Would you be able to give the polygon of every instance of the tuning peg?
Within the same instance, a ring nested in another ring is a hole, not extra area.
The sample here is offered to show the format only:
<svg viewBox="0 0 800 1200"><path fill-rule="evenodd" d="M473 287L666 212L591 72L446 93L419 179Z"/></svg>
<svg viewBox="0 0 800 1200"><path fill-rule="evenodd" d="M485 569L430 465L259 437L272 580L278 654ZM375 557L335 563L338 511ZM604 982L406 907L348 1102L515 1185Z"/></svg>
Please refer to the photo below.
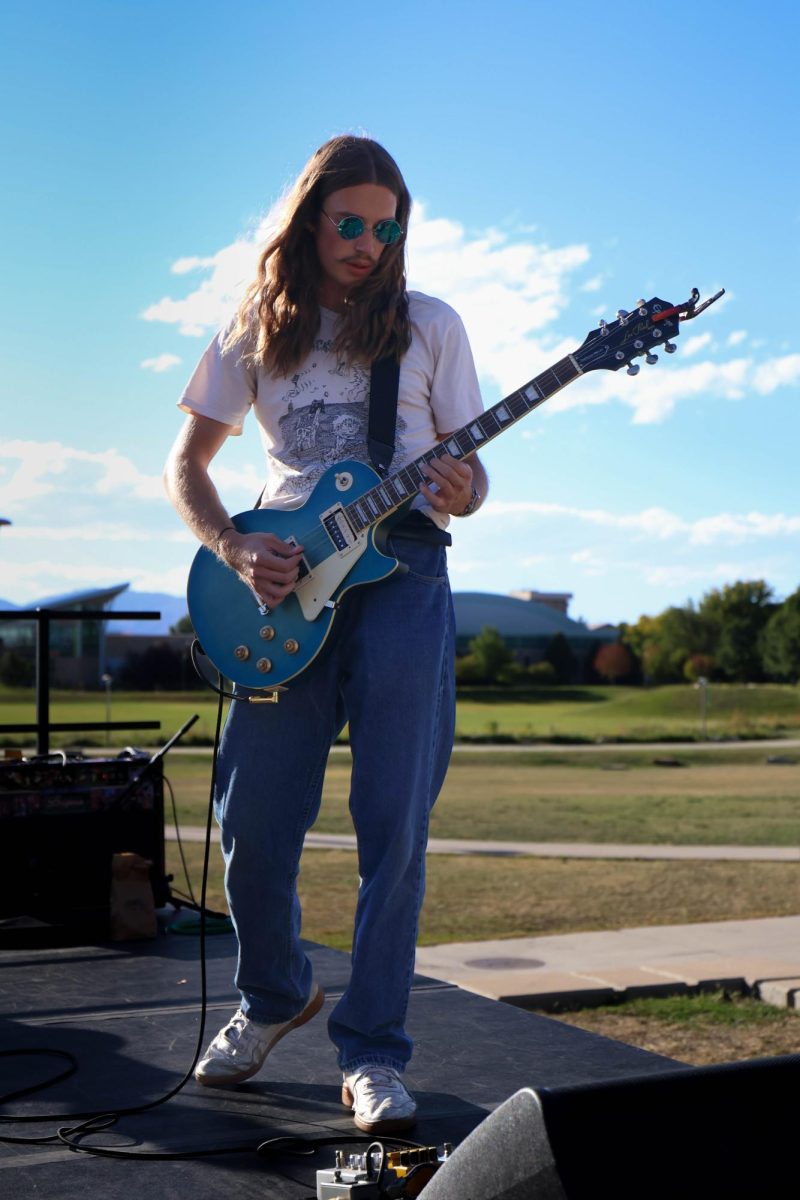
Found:
<svg viewBox="0 0 800 1200"><path fill-rule="evenodd" d="M658 356L650 352L645 355L645 360L648 365L655 365L658 361Z"/></svg>
<svg viewBox="0 0 800 1200"><path fill-rule="evenodd" d="M599 322L599 328L601 332L601 335L605 335L607 332L607 324L606 320L601 318Z"/></svg>
<svg viewBox="0 0 800 1200"><path fill-rule="evenodd" d="M663 348L666 353L671 354L675 352L677 348L675 345L668 342L664 342Z"/></svg>
<svg viewBox="0 0 800 1200"><path fill-rule="evenodd" d="M629 316L628 310L621 309L617 311L617 318L619 319L624 323L625 319Z"/></svg>
<svg viewBox="0 0 800 1200"><path fill-rule="evenodd" d="M638 364L630 363L627 369L627 373L631 376L635 376L640 372L640 367Z"/></svg>

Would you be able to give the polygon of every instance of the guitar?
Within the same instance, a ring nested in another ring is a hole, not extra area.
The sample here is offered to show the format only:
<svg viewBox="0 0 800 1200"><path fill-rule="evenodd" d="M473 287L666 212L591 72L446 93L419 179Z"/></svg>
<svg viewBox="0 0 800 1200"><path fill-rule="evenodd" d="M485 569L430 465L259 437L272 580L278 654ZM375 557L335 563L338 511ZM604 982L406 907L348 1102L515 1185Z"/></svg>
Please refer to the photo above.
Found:
<svg viewBox="0 0 800 1200"><path fill-rule="evenodd" d="M188 579L188 602L191 619L204 653L223 676L248 688L276 693L313 663L330 635L342 598L351 588L377 582L402 569L402 563L384 550L391 527L405 515L426 478L420 467L446 453L457 459L464 459L581 376L598 369L618 370L626 364L630 375L637 375L641 367L632 360L643 355L648 363L657 362L654 347L673 353L681 321L695 317L723 294L722 290L701 304L695 288L689 301L677 306L656 298L638 302L630 314L621 309L614 322L601 321L599 329L590 332L580 347L397 472L382 479L369 465L349 459L325 471L302 507L291 510L256 509L233 516L232 523L240 533L272 533L288 543L304 545L296 589L272 612L239 576L204 546L195 556Z"/></svg>

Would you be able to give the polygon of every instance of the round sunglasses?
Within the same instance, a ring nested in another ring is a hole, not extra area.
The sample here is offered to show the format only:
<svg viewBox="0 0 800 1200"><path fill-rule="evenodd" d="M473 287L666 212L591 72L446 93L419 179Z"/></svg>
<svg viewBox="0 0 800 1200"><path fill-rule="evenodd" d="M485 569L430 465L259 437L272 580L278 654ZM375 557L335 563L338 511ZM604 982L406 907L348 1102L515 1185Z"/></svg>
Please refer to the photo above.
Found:
<svg viewBox="0 0 800 1200"><path fill-rule="evenodd" d="M341 219L338 223L323 210L321 211L336 229L341 238L348 241L358 238L364 231L366 227L363 219L355 215L348 215ZM386 219L378 222L370 231L381 244L391 245L397 242L403 234L403 230L400 224L394 219Z"/></svg>

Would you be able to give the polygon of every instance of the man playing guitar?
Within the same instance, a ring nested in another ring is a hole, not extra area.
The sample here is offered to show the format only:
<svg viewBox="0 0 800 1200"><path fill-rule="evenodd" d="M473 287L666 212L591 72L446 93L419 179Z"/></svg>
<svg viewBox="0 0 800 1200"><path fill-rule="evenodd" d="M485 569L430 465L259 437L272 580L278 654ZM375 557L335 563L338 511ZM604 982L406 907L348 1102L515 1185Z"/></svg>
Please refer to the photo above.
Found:
<svg viewBox="0 0 800 1200"><path fill-rule="evenodd" d="M228 902L240 945L236 982L241 1008L213 1040L195 1071L200 1084L225 1086L254 1076L278 1039L319 1012L324 1000L302 947L296 884L304 836L318 814L328 749L347 720L353 759L350 805L358 841L359 886L349 985L329 1016L328 1027L344 1077L342 1095L360 1129L374 1135L411 1127L417 1108L401 1077L413 1050L405 1025L424 882L428 816L445 777L454 734L454 623L446 566L449 517L470 515L487 495L486 473L475 455L467 461L445 454L426 465L417 511L394 527L387 550L408 567L369 587L354 588L342 597L335 635L274 706L233 702L220 746L216 815L221 827ZM169 456L165 478L173 504L194 534L247 584L268 611L277 608L297 585L305 548L270 533L238 532L209 478L208 467L229 436L239 434L248 408L254 409L267 459L267 485L260 504L278 510L297 509L330 464L346 459L368 462L367 437L371 364L386 358L400 361L394 470L483 412L467 336L456 313L440 300L406 290L405 247L411 200L400 171L383 147L365 137L341 136L322 145L300 174L236 317L207 348L179 402L187 417Z"/></svg>

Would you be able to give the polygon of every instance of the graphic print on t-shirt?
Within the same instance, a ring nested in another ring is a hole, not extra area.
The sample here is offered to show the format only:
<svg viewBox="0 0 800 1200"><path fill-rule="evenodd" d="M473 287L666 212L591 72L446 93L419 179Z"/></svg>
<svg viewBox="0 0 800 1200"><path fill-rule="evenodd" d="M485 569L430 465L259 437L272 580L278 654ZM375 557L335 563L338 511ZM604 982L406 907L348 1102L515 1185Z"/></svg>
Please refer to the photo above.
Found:
<svg viewBox="0 0 800 1200"><path fill-rule="evenodd" d="M368 421L369 373L361 364L336 363L330 368L314 359L305 368L290 378L290 387L278 402L287 409L278 421L281 443L279 462L286 471L272 496L298 495L308 491L309 484L314 485L327 468L344 459L354 459L369 463L367 440ZM405 422L398 416L396 439L397 455L402 456ZM313 349L323 355L330 352L332 341L317 339Z"/></svg>

